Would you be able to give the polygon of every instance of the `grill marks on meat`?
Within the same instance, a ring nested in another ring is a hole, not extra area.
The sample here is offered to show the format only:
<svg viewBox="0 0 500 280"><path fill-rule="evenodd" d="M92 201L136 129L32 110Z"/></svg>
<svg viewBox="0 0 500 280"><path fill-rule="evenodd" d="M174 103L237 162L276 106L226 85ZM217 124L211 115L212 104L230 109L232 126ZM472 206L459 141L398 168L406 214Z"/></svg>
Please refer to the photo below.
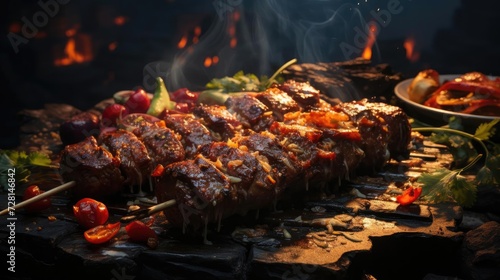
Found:
<svg viewBox="0 0 500 280"><path fill-rule="evenodd" d="M368 102L367 98L363 100L338 104L333 109L347 114L356 125L360 133L363 140L360 144L360 148L364 150L366 154L365 159L363 160L361 168L369 172L375 171L392 157L398 159L406 158L409 156L408 149L408 144L410 141L411 126L405 113L399 108L381 103Z"/></svg>
<svg viewBox="0 0 500 280"><path fill-rule="evenodd" d="M282 122L286 113L292 112L296 112L300 110L299 104L289 95L283 91L277 88L270 88L259 94L258 93L257 99L260 101L271 110L276 121Z"/></svg>
<svg viewBox="0 0 500 280"><path fill-rule="evenodd" d="M131 187L135 184L142 185L144 179L149 177L153 168L159 164L165 165L184 160L185 152L180 140L180 136L163 125L143 122L140 127L131 132L120 130L100 134L100 147L94 137L90 137L81 142L68 146L61 152L60 165L60 173L65 181L76 181L77 185L73 190L75 195L79 197L100 197L112 195L118 193L126 183Z"/></svg>
<svg viewBox="0 0 500 280"><path fill-rule="evenodd" d="M143 142L136 137L133 133L125 130L118 130L112 132L106 133L100 137L100 140L102 147L108 150L120 160L120 166L122 171L126 178L124 183L128 185L136 185L134 184L142 185L144 179L150 175L152 168L152 160Z"/></svg>
<svg viewBox="0 0 500 280"><path fill-rule="evenodd" d="M182 137L181 142L185 150L186 158L191 158L196 155L199 147L203 145L212 143L214 140L209 130L196 118L191 114L167 114L164 119L167 127L172 129Z"/></svg>
<svg viewBox="0 0 500 280"><path fill-rule="evenodd" d="M154 125L143 125L136 129L134 132L145 145L149 154L153 161L153 166L160 164L165 166L166 165L183 160L185 157L185 152L180 140L180 136L170 129L153 124Z"/></svg>
<svg viewBox="0 0 500 280"><path fill-rule="evenodd" d="M214 132L214 138L217 140L226 140L236 135L236 134L241 128L241 123L228 111L227 111L225 106L215 105L201 105L194 108L193 111L194 115L201 119L202 123Z"/></svg>
<svg viewBox="0 0 500 280"><path fill-rule="evenodd" d="M234 186L231 185L229 179L212 164L202 157L198 157L195 159L182 161L171 164L165 170L165 175L161 177L158 183L162 185L162 191L158 193L158 199L163 200L175 199L178 203L178 207L170 207L163 212L168 217L169 222L175 226L183 226L183 229L188 225L198 228L207 223L221 218L220 207L215 207L219 203L225 202L226 208L232 204L232 199L225 199L226 196L230 198L229 194Z"/></svg>
<svg viewBox="0 0 500 280"><path fill-rule="evenodd" d="M272 116L272 113L267 106L254 97L249 95L245 95L240 97L229 97L226 102L227 110L233 115L234 115L243 126L242 128L251 129L257 132L266 130L274 120Z"/></svg>
<svg viewBox="0 0 500 280"><path fill-rule="evenodd" d="M285 92L295 100L303 109L307 110L315 107L320 101L320 91L311 86L309 83L298 82L293 80L288 80L283 83L274 86Z"/></svg>
<svg viewBox="0 0 500 280"><path fill-rule="evenodd" d="M95 197L102 197L115 194L123 187L124 179L120 170L120 160L112 155L111 153L102 147L98 146L97 141L92 135L86 139L78 143L66 146L60 156L60 173L65 181L76 181L77 185L72 190L75 196L80 197L86 196Z"/></svg>

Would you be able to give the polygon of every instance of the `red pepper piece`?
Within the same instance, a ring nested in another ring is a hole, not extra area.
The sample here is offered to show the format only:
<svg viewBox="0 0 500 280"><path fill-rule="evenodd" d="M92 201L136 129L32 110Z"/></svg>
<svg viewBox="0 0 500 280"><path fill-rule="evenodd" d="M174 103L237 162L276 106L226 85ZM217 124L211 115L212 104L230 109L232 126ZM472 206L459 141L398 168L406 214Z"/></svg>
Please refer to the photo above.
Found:
<svg viewBox="0 0 500 280"><path fill-rule="evenodd" d="M422 188L418 187L409 186L402 194L397 196L396 200L399 204L403 206L408 205L412 203L417 200L420 195L422 191Z"/></svg>
<svg viewBox="0 0 500 280"><path fill-rule="evenodd" d="M478 100L474 102L471 102L470 106L469 106L460 113L472 114L479 109L488 106L495 106L499 108L500 110L500 100L490 99L485 99L483 100Z"/></svg>

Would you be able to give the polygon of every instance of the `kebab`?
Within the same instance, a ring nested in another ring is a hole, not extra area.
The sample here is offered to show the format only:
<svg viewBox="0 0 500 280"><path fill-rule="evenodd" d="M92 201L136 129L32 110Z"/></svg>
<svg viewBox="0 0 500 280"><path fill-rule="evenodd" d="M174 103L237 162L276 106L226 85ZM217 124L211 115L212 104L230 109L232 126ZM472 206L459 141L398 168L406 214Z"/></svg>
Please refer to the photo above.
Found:
<svg viewBox="0 0 500 280"><path fill-rule="evenodd" d="M199 106L190 114L170 114L165 117L165 121L179 133L185 147L190 147L187 161L181 156L168 160L160 158L153 162L155 166L166 165L165 171L158 175L156 192L159 200L163 201L173 196L180 197L179 207L164 211L173 224L191 225L195 228L213 221L219 221L222 217L264 207L279 199L290 183L305 175L306 186L309 181L325 181L347 175L354 170L365 157L358 145L362 139L357 127L384 127L384 134L376 135L376 141L386 147L389 139L403 140L403 145L394 146L396 153L404 154L407 136L405 132L409 130L408 121L399 109L383 104L375 105L366 101L355 102L346 107L341 104L332 107L319 99L319 93L311 90L310 86L290 81L280 86L287 94L273 88L258 94L229 99L225 106ZM66 146L62 159L71 158L76 164L69 166L65 160L61 161L62 170L69 167L70 172L62 172L64 177L85 183L86 190L98 194L115 194L123 183L140 183L144 174L137 170L150 171L150 165L140 139L151 147L155 147L148 139L155 139L161 129L163 134L168 128L143 122L132 134L121 130L103 136L101 147L92 136L79 144ZM197 221L186 217L185 209L193 209L204 212ZM340 117L344 128L332 127L331 116ZM197 127L198 134L191 135L189 129L178 120L187 120L188 126ZM206 183L225 187L207 191ZM162 153L161 149L146 149L149 154ZM169 133L168 139L180 139L174 134ZM182 150L178 145L174 145L176 152ZM366 129L366 136L370 137L370 129ZM135 145L123 144L132 141ZM350 112L350 117L342 111Z"/></svg>

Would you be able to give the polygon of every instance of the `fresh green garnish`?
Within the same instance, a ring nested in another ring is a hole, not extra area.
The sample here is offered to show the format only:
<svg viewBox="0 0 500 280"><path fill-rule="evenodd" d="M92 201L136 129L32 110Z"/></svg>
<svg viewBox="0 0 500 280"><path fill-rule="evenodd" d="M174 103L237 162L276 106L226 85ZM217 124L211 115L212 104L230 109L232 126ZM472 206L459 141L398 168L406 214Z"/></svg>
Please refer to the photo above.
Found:
<svg viewBox="0 0 500 280"><path fill-rule="evenodd" d="M423 132L433 132L429 138L433 142L444 144L448 146L452 152L455 159L455 166L464 166L459 164L465 162L466 166L452 170L442 168L431 173L425 173L419 178L417 182L422 184L422 198L435 203L449 201L456 201L458 204L466 207L471 206L475 203L477 192L477 186L486 185L496 185L500 184L500 146L488 140L495 132L495 126L500 120L496 119L488 123L481 124L476 130L473 135L459 130L461 126L460 120L455 119L451 119L448 127L427 127L413 128L414 131ZM482 156L485 155L485 163L479 169L474 180L467 180L461 173L470 169L477 164ZM478 154L474 147L472 140L480 145L483 154Z"/></svg>
<svg viewBox="0 0 500 280"><path fill-rule="evenodd" d="M0 183L5 191L8 187L8 175L9 169L15 169L16 182L23 183L27 182L29 177L31 173L30 168L37 166L44 167L55 167L51 163L50 158L45 154L37 152L32 152L28 154L22 151L8 150L2 150L0 153Z"/></svg>
<svg viewBox="0 0 500 280"><path fill-rule="evenodd" d="M273 83L278 81L278 77L281 72L289 66L297 62L297 59L292 59L279 68L269 79L265 76L258 77L254 74L249 73L245 74L242 70L238 72L231 77L225 77L218 79L213 79L206 85L206 89L211 90L221 90L226 93L248 91L257 92L262 91L269 87Z"/></svg>

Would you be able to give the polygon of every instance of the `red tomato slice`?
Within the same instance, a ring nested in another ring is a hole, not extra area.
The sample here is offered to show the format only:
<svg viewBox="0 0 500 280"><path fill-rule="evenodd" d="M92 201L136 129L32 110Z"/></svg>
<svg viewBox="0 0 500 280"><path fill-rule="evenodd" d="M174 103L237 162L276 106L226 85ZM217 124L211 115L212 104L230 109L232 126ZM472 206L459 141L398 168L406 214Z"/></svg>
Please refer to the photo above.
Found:
<svg viewBox="0 0 500 280"><path fill-rule="evenodd" d="M399 204L404 206L412 203L417 200L420 195L422 191L422 188L418 187L409 186L402 194L397 196L396 200Z"/></svg>
<svg viewBox="0 0 500 280"><path fill-rule="evenodd" d="M90 198L84 198L79 201L73 206L73 211L77 221L83 228L89 229L97 226L102 225L108 220L109 214L106 205L103 203Z"/></svg>
<svg viewBox="0 0 500 280"><path fill-rule="evenodd" d="M147 242L149 238L157 238L157 236L154 230L140 221L134 221L130 223L125 227L125 228L130 240L133 242Z"/></svg>
<svg viewBox="0 0 500 280"><path fill-rule="evenodd" d="M46 198L26 205L25 209L29 212L35 212L43 210L48 208L51 206L51 202L50 197ZM43 191L39 189L40 188L36 185L31 185L24 191L23 196L23 200L27 200L31 198L39 195L43 193Z"/></svg>
<svg viewBox="0 0 500 280"><path fill-rule="evenodd" d="M120 222L117 222L117 223L102 225L97 226L88 230L84 232L84 236L87 241L93 244L101 244L106 242L113 238L119 231L120 229Z"/></svg>

